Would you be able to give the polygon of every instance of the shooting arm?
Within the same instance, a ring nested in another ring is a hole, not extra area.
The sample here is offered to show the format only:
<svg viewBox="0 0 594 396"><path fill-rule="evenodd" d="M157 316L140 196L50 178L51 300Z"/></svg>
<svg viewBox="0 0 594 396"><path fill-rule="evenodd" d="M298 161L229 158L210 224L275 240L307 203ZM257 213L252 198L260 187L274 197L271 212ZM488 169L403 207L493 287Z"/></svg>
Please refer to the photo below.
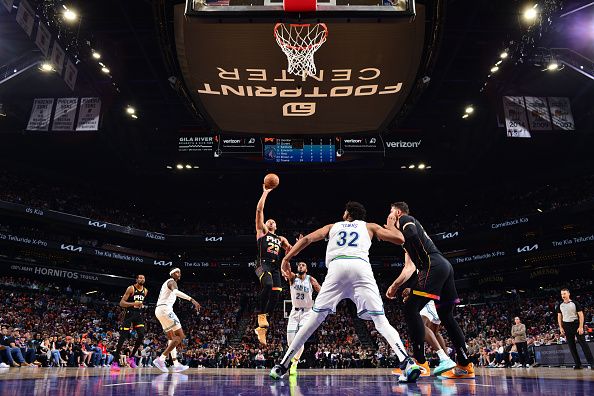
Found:
<svg viewBox="0 0 594 396"><path fill-rule="evenodd" d="M264 223L264 212L263 212L267 196L270 190L264 190L257 204L255 224L257 233L257 237L259 237L267 232L266 227Z"/></svg>

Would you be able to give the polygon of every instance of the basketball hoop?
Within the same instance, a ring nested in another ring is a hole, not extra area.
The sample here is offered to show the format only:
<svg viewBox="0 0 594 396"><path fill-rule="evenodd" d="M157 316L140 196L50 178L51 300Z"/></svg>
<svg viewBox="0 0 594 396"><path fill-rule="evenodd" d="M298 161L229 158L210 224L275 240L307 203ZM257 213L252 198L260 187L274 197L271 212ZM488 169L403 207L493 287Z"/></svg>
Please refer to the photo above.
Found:
<svg viewBox="0 0 594 396"><path fill-rule="evenodd" d="M274 35L278 44L288 59L288 73L303 77L316 75L316 68L314 60L314 54L326 40L328 35L328 31L327 27L324 23L310 24L292 24L276 23L274 30Z"/></svg>

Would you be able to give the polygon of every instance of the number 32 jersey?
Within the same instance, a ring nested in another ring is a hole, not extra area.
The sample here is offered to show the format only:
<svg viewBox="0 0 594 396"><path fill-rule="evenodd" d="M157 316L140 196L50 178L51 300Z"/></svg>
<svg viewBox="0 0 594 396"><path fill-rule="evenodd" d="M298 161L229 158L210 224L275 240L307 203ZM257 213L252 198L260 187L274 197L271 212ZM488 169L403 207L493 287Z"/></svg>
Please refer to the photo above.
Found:
<svg viewBox="0 0 594 396"><path fill-rule="evenodd" d="M366 226L366 222L357 220L350 222L346 221L335 223L332 227L329 233L329 239L326 254L326 265L336 259L348 259L359 258L369 263L369 250L371 246L371 240Z"/></svg>

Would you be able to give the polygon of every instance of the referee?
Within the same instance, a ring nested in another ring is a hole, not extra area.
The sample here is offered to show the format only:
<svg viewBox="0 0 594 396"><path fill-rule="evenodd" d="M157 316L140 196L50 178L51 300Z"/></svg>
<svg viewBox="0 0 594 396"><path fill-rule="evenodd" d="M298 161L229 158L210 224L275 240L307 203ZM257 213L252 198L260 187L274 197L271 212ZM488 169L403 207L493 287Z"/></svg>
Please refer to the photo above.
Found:
<svg viewBox="0 0 594 396"><path fill-rule="evenodd" d="M578 302L570 300L570 291L565 287L561 292L562 303L558 304L556 311L561 334L566 336L567 342L575 363L574 369L582 369L580 358L578 354L575 339L579 342L590 367L594 366L594 360L584 335L584 315L582 307Z"/></svg>

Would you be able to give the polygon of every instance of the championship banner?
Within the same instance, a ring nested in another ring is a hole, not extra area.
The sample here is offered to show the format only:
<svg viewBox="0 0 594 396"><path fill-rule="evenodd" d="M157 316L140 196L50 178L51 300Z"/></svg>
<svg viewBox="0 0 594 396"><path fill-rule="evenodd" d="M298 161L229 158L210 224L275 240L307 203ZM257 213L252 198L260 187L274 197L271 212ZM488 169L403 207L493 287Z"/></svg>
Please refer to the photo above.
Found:
<svg viewBox="0 0 594 396"><path fill-rule="evenodd" d="M51 40L51 34L47 26L41 22L38 24L38 28L35 41L36 45L38 46L45 57L47 57L49 53L49 48Z"/></svg>
<svg viewBox="0 0 594 396"><path fill-rule="evenodd" d="M33 106L28 124L26 129L30 131L48 131L51 118L51 114L54 101L54 98L36 98L33 103Z"/></svg>
<svg viewBox="0 0 594 396"><path fill-rule="evenodd" d="M33 29L35 19L35 15L31 7L26 0L21 0L19 4L16 16L16 22L21 26L28 36L31 36Z"/></svg>
<svg viewBox="0 0 594 396"><path fill-rule="evenodd" d="M547 100L545 97L525 97L525 100L530 130L537 131L552 130L552 126L551 119L548 107Z"/></svg>
<svg viewBox="0 0 594 396"><path fill-rule="evenodd" d="M70 89L74 91L74 89L76 82L77 78L78 70L75 65L74 65L70 59L69 58L66 67L65 72L64 79L66 83L70 88Z"/></svg>
<svg viewBox="0 0 594 396"><path fill-rule="evenodd" d="M528 122L526 116L525 106L523 97L507 96L503 96L503 103L507 132L507 137L513 137L530 138L531 135L528 129Z"/></svg>
<svg viewBox="0 0 594 396"><path fill-rule="evenodd" d="M0 0L1 2L7 10L9 14L11 13L13 6L14 0Z"/></svg>
<svg viewBox="0 0 594 396"><path fill-rule="evenodd" d="M57 40L54 43L51 55L51 62L58 74L61 74L62 72L63 67L65 58L65 53L61 46L59 44Z"/></svg>
<svg viewBox="0 0 594 396"><path fill-rule="evenodd" d="M549 102L550 110L552 116L552 120L554 129L559 130L575 130L575 126L569 99L565 97L548 97Z"/></svg>
<svg viewBox="0 0 594 396"><path fill-rule="evenodd" d="M75 131L97 131L99 127L99 121L101 106L101 102L100 98L81 98L81 102L77 126Z"/></svg>
<svg viewBox="0 0 594 396"><path fill-rule="evenodd" d="M78 98L58 98L56 103L56 107L54 115L52 126L52 131L73 131L74 125L78 102Z"/></svg>

